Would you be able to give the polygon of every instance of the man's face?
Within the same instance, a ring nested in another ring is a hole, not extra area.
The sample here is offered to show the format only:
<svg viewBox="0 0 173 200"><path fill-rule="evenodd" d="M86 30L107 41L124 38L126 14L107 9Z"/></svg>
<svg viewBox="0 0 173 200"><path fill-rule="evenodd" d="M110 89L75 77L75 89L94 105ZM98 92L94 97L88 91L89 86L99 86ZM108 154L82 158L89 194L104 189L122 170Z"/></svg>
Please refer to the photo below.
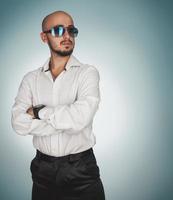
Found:
<svg viewBox="0 0 173 200"><path fill-rule="evenodd" d="M47 35L44 35L51 51L55 53L60 56L67 56L72 54L75 45L75 41L74 37L70 36L66 27L65 32L62 36L54 36L50 33L41 33ZM49 18L45 26L44 31L50 30L51 28L59 25L63 25L65 27L73 26L73 20L68 16L63 14L59 14Z"/></svg>

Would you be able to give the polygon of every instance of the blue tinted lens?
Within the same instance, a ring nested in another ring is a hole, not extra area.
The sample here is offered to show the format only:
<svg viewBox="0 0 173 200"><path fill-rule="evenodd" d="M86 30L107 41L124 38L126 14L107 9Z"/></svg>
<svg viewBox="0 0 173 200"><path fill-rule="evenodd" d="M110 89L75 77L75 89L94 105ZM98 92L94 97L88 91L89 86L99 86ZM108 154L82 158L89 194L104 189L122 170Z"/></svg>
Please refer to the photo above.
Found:
<svg viewBox="0 0 173 200"><path fill-rule="evenodd" d="M52 32L51 32L53 36L58 36L59 37L63 36L63 35L65 32L66 28L61 25L58 26L53 28L52 27ZM76 27L72 26L68 27L67 26L67 30L70 36L72 37L76 37L78 34L78 29Z"/></svg>
<svg viewBox="0 0 173 200"><path fill-rule="evenodd" d="M59 37L63 35L64 33L64 27L63 26L59 26L54 28L55 31L55 35L59 36Z"/></svg>
<svg viewBox="0 0 173 200"><path fill-rule="evenodd" d="M59 31L58 35L61 36L63 35L64 29L63 27L59 27L58 33Z"/></svg>
<svg viewBox="0 0 173 200"><path fill-rule="evenodd" d="M78 29L74 27L70 27L68 28L68 32L72 37L76 37L78 34Z"/></svg>

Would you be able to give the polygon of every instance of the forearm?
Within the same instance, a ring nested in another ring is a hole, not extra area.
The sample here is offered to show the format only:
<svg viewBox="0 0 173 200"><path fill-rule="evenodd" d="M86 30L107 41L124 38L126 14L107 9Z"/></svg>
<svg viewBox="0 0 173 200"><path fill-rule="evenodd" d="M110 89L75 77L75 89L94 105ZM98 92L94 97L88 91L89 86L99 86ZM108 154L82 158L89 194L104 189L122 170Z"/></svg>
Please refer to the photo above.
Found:
<svg viewBox="0 0 173 200"><path fill-rule="evenodd" d="M98 108L99 100L99 99L91 97L87 97L83 100L79 100L72 104L68 105L59 105L55 107L46 106L46 107L41 110L40 109L39 115L41 120L45 120L46 122L52 126L57 130L67 131L71 131L71 133L77 133L79 132L87 126L88 126L90 122L92 122L94 116Z"/></svg>
<svg viewBox="0 0 173 200"><path fill-rule="evenodd" d="M90 68L81 79L82 80L79 85L77 93L77 100L73 103L69 105L58 105L55 107L46 106L39 111L38 115L40 119L35 119L37 118L34 114L32 108L33 108L32 103L33 98L31 89L28 84L26 79L23 80L21 84L16 98L15 103L12 109L12 125L14 129L18 134L23 135L33 135L40 136L56 134L58 133L77 134L91 123L96 112L98 108L100 100L99 85L99 75L98 71L92 68ZM29 108L31 112L29 115Z"/></svg>
<svg viewBox="0 0 173 200"><path fill-rule="evenodd" d="M36 119L34 115L32 114L31 107L27 109L25 104L22 104L24 103L18 101L17 103L16 101L12 108L12 115L11 120L12 126L16 133L23 136L29 135L38 136L46 136L60 133L62 131L59 131L54 128L49 124L47 124L44 120L40 120Z"/></svg>
<svg viewBox="0 0 173 200"><path fill-rule="evenodd" d="M66 105L58 105L55 107L47 106L44 108L40 110L38 114L41 120L45 120L47 123L51 125L57 130L67 131L69 133L76 133L80 132L91 123L99 106L100 100L99 79L99 75L98 71L92 68L90 68L83 78L82 81L79 86L78 91L77 99L74 103Z"/></svg>

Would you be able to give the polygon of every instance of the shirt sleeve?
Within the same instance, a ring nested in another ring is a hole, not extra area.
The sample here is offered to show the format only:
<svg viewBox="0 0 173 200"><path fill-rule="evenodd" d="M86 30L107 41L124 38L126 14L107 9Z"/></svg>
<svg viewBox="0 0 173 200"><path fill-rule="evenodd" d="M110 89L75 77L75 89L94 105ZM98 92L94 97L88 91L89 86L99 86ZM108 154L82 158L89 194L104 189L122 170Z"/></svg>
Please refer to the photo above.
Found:
<svg viewBox="0 0 173 200"><path fill-rule="evenodd" d="M25 75L19 87L17 95L15 99L15 102L13 106L12 107L11 123L13 128L17 134L25 136L26 135L44 136L49 135L55 134L60 132L62 132L55 129L55 128L43 120L33 119L32 116L27 113L26 112L28 108L32 106L32 98L33 98L32 94L31 89L27 80L27 76Z"/></svg>
<svg viewBox="0 0 173 200"><path fill-rule="evenodd" d="M77 99L74 103L67 105L59 105L55 107L53 107L47 106L40 110L38 114L40 118L41 119L46 120L48 124L50 124L57 130L63 130L70 134L78 133L79 132L91 123L98 108L100 100L100 96L99 83L100 78L98 70L94 67L93 66L89 66L85 73L82 77L81 79L82 79L79 85Z"/></svg>

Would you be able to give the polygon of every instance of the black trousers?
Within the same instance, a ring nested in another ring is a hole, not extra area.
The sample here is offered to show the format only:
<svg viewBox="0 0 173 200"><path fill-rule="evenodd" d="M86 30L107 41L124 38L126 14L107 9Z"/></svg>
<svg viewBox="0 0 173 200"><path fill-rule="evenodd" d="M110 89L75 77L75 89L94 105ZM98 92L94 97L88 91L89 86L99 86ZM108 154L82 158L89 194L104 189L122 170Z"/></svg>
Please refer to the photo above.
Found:
<svg viewBox="0 0 173 200"><path fill-rule="evenodd" d="M103 185L100 177L100 173L92 147L91 148L83 152L60 157L55 157L44 154L37 150L36 155L31 162L30 169L31 171L33 184L32 189L32 200L105 200L105 195Z"/></svg>

